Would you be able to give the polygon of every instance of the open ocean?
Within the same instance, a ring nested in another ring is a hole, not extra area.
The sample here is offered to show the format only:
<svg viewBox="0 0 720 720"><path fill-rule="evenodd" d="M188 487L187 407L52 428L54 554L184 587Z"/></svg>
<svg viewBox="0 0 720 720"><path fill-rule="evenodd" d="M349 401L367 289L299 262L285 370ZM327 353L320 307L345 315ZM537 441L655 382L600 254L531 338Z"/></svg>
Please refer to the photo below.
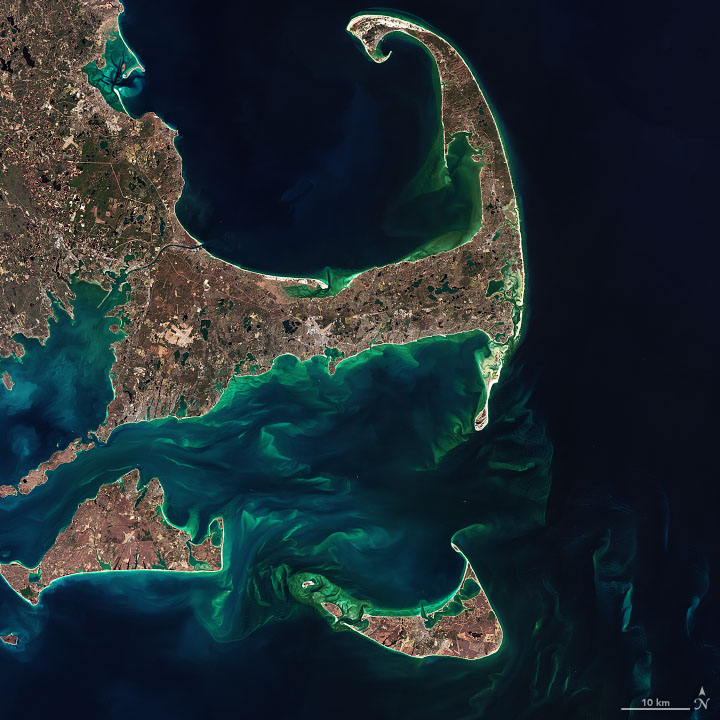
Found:
<svg viewBox="0 0 720 720"><path fill-rule="evenodd" d="M0 507L0 549L29 565L38 561L80 502L133 465L164 482L170 520L199 533L219 507L227 512L225 570L213 576L142 572L73 578L55 583L33 610L0 582L0 628L17 629L22 646L0 649L3 717L47 714L107 718L310 718L331 714L349 718L601 720L634 716L619 709L649 697L689 707L701 687L720 706L716 460L713 389L718 345L717 302L712 294L718 255L710 217L717 181L710 164L718 54L709 3L577 3L566 0L448 3L410 2L402 8L447 35L472 66L500 125L522 211L527 287L522 340L491 394L489 427L474 434L471 420L485 398L474 363L486 345L479 332L372 350L327 374L323 358L302 364L286 357L263 377L235 379L214 410L202 419L170 419L125 426L25 498L7 498ZM351 16L366 9L346 2L268 3L223 11L195 0L126 0L120 29L147 71L140 92L126 102L133 113L154 110L178 131L187 189L176 210L188 229L220 257L266 273L322 276L327 266L347 273L400 259L441 233L463 238L472 216L472 194L460 189L419 213L412 199L437 183L437 93L427 56L407 41L392 40L393 57L384 65L372 65L344 29ZM501 651L479 662L440 658L418 661L387 651L351 632L333 632L323 619L278 591L277 574L313 568L388 606L441 598L457 586L463 565L450 547L451 537L469 558L504 628ZM83 421L47 412L42 427L48 438L73 437ZM100 383L85 396L88 430L109 388ZM3 461L25 467L49 446L44 434L26 453ZM89 316L86 325L108 335L108 324ZM106 374L110 359L98 348L96 365Z"/></svg>

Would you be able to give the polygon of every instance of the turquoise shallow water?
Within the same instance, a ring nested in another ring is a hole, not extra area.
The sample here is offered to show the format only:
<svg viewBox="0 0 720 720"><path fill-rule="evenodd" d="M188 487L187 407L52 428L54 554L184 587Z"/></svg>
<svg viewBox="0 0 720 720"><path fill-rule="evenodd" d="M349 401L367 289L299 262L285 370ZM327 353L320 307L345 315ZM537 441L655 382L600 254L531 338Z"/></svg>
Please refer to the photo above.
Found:
<svg viewBox="0 0 720 720"><path fill-rule="evenodd" d="M72 304L73 318L57 303L52 303L55 317L50 319L50 336L45 343L17 335L15 339L23 345L25 352L21 358L0 359L0 376L8 372L14 384L11 391L0 385L0 484L15 484L29 471L48 458L55 450L66 447L74 438L84 438L102 422L113 392L109 373L115 358L110 345L121 337L109 327L122 322L117 318L104 316L116 305L122 302L123 292L118 290L108 293L99 286L76 281L72 286L76 298Z"/></svg>
<svg viewBox="0 0 720 720"><path fill-rule="evenodd" d="M434 338L403 346L380 346L341 363L333 377L328 374L326 357L302 363L292 356L280 356L272 370L260 376L235 378L214 409L201 418L156 420L118 427L107 441L50 474L48 482L25 497L7 498L0 506L0 546L3 558L34 565L70 520L77 505L132 468L139 467L143 482L158 476L166 491L165 511L169 519L201 539L212 516L222 514L226 529L223 572L201 575L160 572L108 573L60 580L44 593L38 609L0 590L0 611L24 640L28 660L43 648L58 619L57 602L71 592L73 609L95 597L93 634L107 632L117 611L141 625L149 612L159 625L178 614L210 631L194 630L186 650L199 657L208 651L205 638L228 641L248 652L274 636L282 653L282 633L312 632L319 657L329 657L337 643L359 661L403 678L416 661L402 660L362 638L335 634L310 610L294 601L288 590L288 578L297 571L320 572L353 593L386 607L414 607L446 597L458 584L464 565L450 546L451 539L471 558L509 637L498 656L487 664L452 662L441 670L446 683L474 683L473 695L492 685L492 675L523 647L514 638L538 620L521 597L507 559L515 539L542 526L548 483L549 444L518 397L510 398L485 432L474 432L473 421L486 396L478 365L489 350L485 335L476 333ZM454 702L445 694L434 699L438 709ZM156 647L160 636L149 630L147 642ZM273 655L260 652L260 664Z"/></svg>
<svg viewBox="0 0 720 720"><path fill-rule="evenodd" d="M274 444L245 436L243 452L227 453L223 470L206 434L181 457L174 433L155 443L156 424L145 431L167 478L178 468L184 486L166 479L172 513L182 522L194 491L206 509L225 503L230 561L221 577L138 572L74 578L56 584L33 609L0 583L0 629L21 634L19 649L0 648L6 715L25 718L28 712L114 718L280 717L311 718L332 713L347 718L607 720L619 716L618 708L651 696L690 706L701 684L715 703L718 657L716 507L711 498L716 423L707 422L717 354L701 353L714 343L712 283L697 283L696 257L709 257L710 219L677 204L677 178L697 208L711 207L712 172L700 173L711 142L712 93L687 91L707 67L711 22L701 29L697 14L622 4L598 9L549 1L538 11L519 12L515 3L415 3L409 7L453 38L479 71L511 142L514 178L523 201L531 311L523 318L527 334L492 394L488 429L465 435L429 469L416 470L423 443L394 454L348 452L347 467L330 476L329 437L346 453L352 433L370 449L372 433L412 432L446 374L473 378L473 371L439 339L436 352L424 356L426 392L414 392L418 369L408 362L370 362L368 396L307 380L327 402L305 416L275 373L236 406L259 439L272 437L279 454L262 463L256 454ZM386 652L354 634L333 632L317 614L293 604L284 592L284 574L299 566L312 568L389 604L442 595L457 584L460 568L448 542L454 539L467 552L503 624L506 641L498 654L477 663L441 659L417 662ZM168 92L177 100L202 109L201 91L242 88L233 98L252 102L247 83L263 76L238 72L238 53L268 51L265 31L279 18L293 30L290 8L266 4L266 22L245 11L238 24L198 2L125 3L173 71ZM25 498L32 513L13 499L0 514L0 532L20 512L18 524L0 537L0 552L33 561L73 509L48 485ZM57 475L77 500L135 460L111 453L114 440L81 466L91 478ZM682 357L690 380L668 400L667 327L682 327L693 348ZM429 404L439 434L472 405L452 393L448 404ZM336 1L310 10L342 26L359 7ZM240 192L270 167L262 144ZM324 36L313 44L313 68L332 64ZM287 455L305 434L317 457ZM295 87L295 98L321 86L310 72ZM286 404L276 418L255 408L262 399ZM542 428L546 422L553 440L552 489L545 516L551 448ZM194 62L214 40L220 62ZM404 392L386 395L395 363ZM116 439L145 463L149 448ZM277 31L278 44L307 41L303 35ZM292 407L300 429L294 439L284 424ZM372 565L357 558L356 545L375 559ZM341 389L355 399L354 409L339 400ZM336 407L337 424L319 420ZM628 267L646 268L628 283ZM392 74L392 63L370 69ZM373 402L391 419L381 423ZM622 339L620 350L601 341ZM298 115L299 102L282 109Z"/></svg>
<svg viewBox="0 0 720 720"><path fill-rule="evenodd" d="M487 692L528 648L528 635L549 602L514 569L517 544L542 526L549 483L550 445L517 393L498 408L491 402L492 426L477 434L472 424L487 395L478 365L489 351L486 336L477 332L429 339L402 347L380 346L341 363L331 377L324 357L302 363L290 356L279 357L270 373L234 379L215 408L202 418L157 420L118 427L108 440L51 473L47 483L26 497L8 498L0 506L0 558L34 566L68 524L78 505L135 467L144 482L158 476L165 490L165 514L199 541L216 514L226 521L223 572L201 575L162 572L104 573L56 581L33 609L0 584L0 615L6 628L21 635L20 658L39 668L61 661L83 666L87 657L103 658L90 673L95 690L119 707L140 706L149 714L158 698L143 698L144 678L123 685L100 677L115 660L130 668L141 667L153 685L163 686L163 668L179 657L189 664L207 663L194 680L202 687L194 710L165 698L162 713L208 715L211 678L222 674L220 658L228 651L237 679L217 681L224 688L242 687L242 707L261 707L253 692L253 673L274 677L276 656L299 660L293 677L281 679L285 696L302 675L306 647L319 673L335 673L334 687L352 682L352 675L392 680L397 694L410 682L416 695L409 714L426 717L461 717L484 706ZM269 252L295 272L313 272L323 265L358 268L403 257L423 247L451 247L473 232L480 219L477 177L465 138L453 141L444 171L435 78L427 55L413 44L394 38L392 70L372 64L344 33L339 42L359 74L381 79L374 98L355 88L338 108L352 132L336 151L321 155L325 167L342 169L339 187L355 210L362 191L383 201L360 217L372 227L354 227L342 243L317 218L347 230L348 205L316 201L328 172L306 167L289 178L281 197L311 236L281 233L291 247ZM360 637L331 631L323 619L291 597L288 580L295 572L319 572L354 595L386 608L416 608L437 602L456 588L464 568L451 540L469 557L505 628L506 641L498 655L480 663L417 661L394 655ZM125 54L110 48L107 69L96 78L110 101ZM422 105L408 124L390 110L399 90ZM270 251L253 223L253 251ZM127 650L127 639L138 632L142 649ZM310 701L302 687L296 692L307 714ZM252 204L245 172L241 197ZM363 153L356 137L378 147ZM538 551L531 545L519 555L526 560ZM178 689L177 669L166 685ZM275 706L271 717L290 714ZM328 113L324 127L338 125ZM135 77L125 90L143 85ZM535 683L546 693L545 677ZM221 235L232 246L232 232ZM327 259L328 246L338 253Z"/></svg>
<svg viewBox="0 0 720 720"><path fill-rule="evenodd" d="M352 14L339 7L315 13L298 6L281 14L268 7L269 15L260 25L274 30L245 32L239 42L236 31L248 21L244 6L224 6L222 29L194 3L137 3L127 0L120 22L124 38L147 70L124 78L122 68L134 60L119 38L110 41L103 70L86 66L89 79L112 105L119 105L118 92L127 111L135 117L152 110L180 132L175 143L183 159L184 190L175 208L180 221L212 254L241 266L270 274L321 277L336 291L358 271L458 246L472 237L480 223L478 164L471 159L475 153L461 138L454 143L447 164L444 157L444 131L441 123L439 79L434 59L415 39L393 33L382 44L393 60L379 65L368 57L359 41L344 30ZM168 49L156 28L171 29L175 48L195 48L198 37L213 37L204 45L202 62L186 62ZM188 102L188 87L192 88L193 100Z"/></svg>
<svg viewBox="0 0 720 720"><path fill-rule="evenodd" d="M222 512L228 519L227 571L233 578L251 562L270 574L313 567L330 570L386 604L415 605L419 599L437 599L454 583L463 566L449 548L450 535L462 527L453 502L442 512L427 503L428 494L437 493L435 471L444 458L474 435L473 418L484 402L485 390L478 366L489 350L482 332L428 340L402 347L382 346L341 363L331 377L324 356L302 363L292 356L280 356L271 371L259 377L235 377L214 410L199 418L165 419L122 426L113 432L107 443L83 454L74 462L49 474L49 482L26 498L6 501L8 512L0 533L3 548L24 563L34 565L83 500L96 494L98 487L137 466L144 482L158 476L166 490L165 510L170 520L200 538L212 516ZM436 566L448 565L439 578L417 570L422 558L433 558ZM252 537L263 538L264 551L254 558ZM376 572L378 565L393 568L393 583Z"/></svg>

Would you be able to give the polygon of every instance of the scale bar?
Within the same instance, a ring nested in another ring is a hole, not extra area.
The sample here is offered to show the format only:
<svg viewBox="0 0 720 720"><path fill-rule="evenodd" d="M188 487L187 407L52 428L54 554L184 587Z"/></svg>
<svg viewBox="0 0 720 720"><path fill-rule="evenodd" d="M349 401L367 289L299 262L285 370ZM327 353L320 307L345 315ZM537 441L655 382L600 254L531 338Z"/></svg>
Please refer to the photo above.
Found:
<svg viewBox="0 0 720 720"><path fill-rule="evenodd" d="M691 711L691 707L637 707L639 708L622 707L620 711L687 711Z"/></svg>

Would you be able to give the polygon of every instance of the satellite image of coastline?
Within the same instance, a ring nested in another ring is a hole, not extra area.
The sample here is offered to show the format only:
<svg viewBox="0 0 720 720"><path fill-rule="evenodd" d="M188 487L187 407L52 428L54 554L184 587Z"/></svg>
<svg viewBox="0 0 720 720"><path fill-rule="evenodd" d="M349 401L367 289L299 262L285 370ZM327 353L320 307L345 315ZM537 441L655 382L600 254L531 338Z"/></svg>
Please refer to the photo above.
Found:
<svg viewBox="0 0 720 720"><path fill-rule="evenodd" d="M661 299L662 271L654 268L633 289L618 260L623 241L628 263L666 246L634 231L645 207L661 202L653 162L686 165L688 148L706 129L673 115L667 138L653 130L666 96L635 93L637 76L607 95L595 58L605 27L594 10L527 2L505 9L457 2L395 9L273 3L261 8L183 0L0 0L0 663L4 718L51 711L98 717L314 717L325 705L357 718L606 718L656 710L709 719L720 667L709 577L715 549L693 500L704 476L700 452L678 459L637 454L640 447L691 447L668 439L657 391L664 370L644 360L661 340L653 311L631 305ZM667 52L656 73L683 74L662 36L670 17L660 13L644 41ZM610 65L648 72L644 55L616 30L622 49ZM620 178L609 148L631 155ZM658 239L676 231L671 211L658 226ZM691 420L673 432L701 439ZM617 334L647 316L644 330ZM696 378L708 369L698 349ZM685 494L670 481L683 475Z"/></svg>

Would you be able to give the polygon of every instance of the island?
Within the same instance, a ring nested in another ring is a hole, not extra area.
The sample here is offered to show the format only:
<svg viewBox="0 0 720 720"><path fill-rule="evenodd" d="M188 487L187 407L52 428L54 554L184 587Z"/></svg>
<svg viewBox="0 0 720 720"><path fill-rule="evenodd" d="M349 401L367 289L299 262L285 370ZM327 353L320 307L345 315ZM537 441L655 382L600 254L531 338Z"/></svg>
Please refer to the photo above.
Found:
<svg viewBox="0 0 720 720"><path fill-rule="evenodd" d="M325 355L331 374L339 363L380 343L404 344L435 336L481 331L489 337L489 352L477 362L487 390L474 420L477 431L488 425L488 396L520 334L525 282L518 206L500 133L480 86L462 56L446 39L414 22L388 14L365 14L352 18L347 28L376 64L393 60L382 52L383 37L402 32L419 43L433 56L439 76L446 158L452 143L461 139L471 147L482 199L482 218L476 233L461 246L361 272L338 292L331 292L327 279L283 278L242 269L213 256L181 226L173 210L184 184L174 131L151 113L136 119L126 114L114 82L129 70L117 19L123 7L115 0L67 0L47 4L13 3L13 15L0 20L7 56L0 71L0 132L4 140L0 186L4 241L0 246L0 356L23 355L17 337L47 339L55 302L72 314L75 282L97 283L109 293L122 281L129 290L109 313L123 318L123 331L113 343L112 396L104 422L91 430L102 443L122 424L176 415L199 416L211 410L234 376L266 373L279 356L288 353L302 360ZM129 475L80 505L74 518L34 569L12 561L0 566L0 575L31 604L54 579L88 571L147 569L218 571L222 566L222 519L216 519L207 539L193 546L184 530L172 527L162 514L163 491L157 479L138 490L137 475ZM441 654L474 660L497 650L503 632L468 562L458 591L439 607L408 614L380 611L345 595L319 592L335 586L325 577L306 578L293 593L300 603L310 600L338 626L348 627L381 644L413 657ZM90 446L78 440L50 457L26 478L0 486L3 502L20 502L60 464L69 464ZM7 375L0 392L17 392ZM361 609L356 617L346 615L350 606Z"/></svg>
<svg viewBox="0 0 720 720"><path fill-rule="evenodd" d="M201 544L193 545L188 534L168 522L162 510L164 494L160 483L155 478L139 490L139 473L135 470L114 483L102 486L96 497L80 505L69 527L64 530L36 567L30 569L16 562L0 564L0 574L13 589L33 605L39 602L41 592L57 579L80 573L129 570L216 571L222 568L223 523L221 518L214 519L210 526L208 537Z"/></svg>
<svg viewBox="0 0 720 720"><path fill-rule="evenodd" d="M497 651L502 641L502 628L467 558L463 555L466 567L460 585L450 598L434 607L419 608L413 613L401 614L397 610L390 614L366 601L358 600L320 574L299 573L290 580L291 593L301 602L315 606L321 613L327 615L336 629L351 629L384 647L412 657L445 656L472 660L485 657ZM462 555L458 547L452 543L453 549Z"/></svg>
<svg viewBox="0 0 720 720"><path fill-rule="evenodd" d="M41 463L37 468L32 470L24 477L20 479L17 488L11 484L0 485L0 498L19 494L28 494L36 487L47 482L47 473L55 469L62 464L70 462L76 458L78 453L92 448L95 443L82 443L80 438L76 438L72 443L65 448L57 451L47 460Z"/></svg>

